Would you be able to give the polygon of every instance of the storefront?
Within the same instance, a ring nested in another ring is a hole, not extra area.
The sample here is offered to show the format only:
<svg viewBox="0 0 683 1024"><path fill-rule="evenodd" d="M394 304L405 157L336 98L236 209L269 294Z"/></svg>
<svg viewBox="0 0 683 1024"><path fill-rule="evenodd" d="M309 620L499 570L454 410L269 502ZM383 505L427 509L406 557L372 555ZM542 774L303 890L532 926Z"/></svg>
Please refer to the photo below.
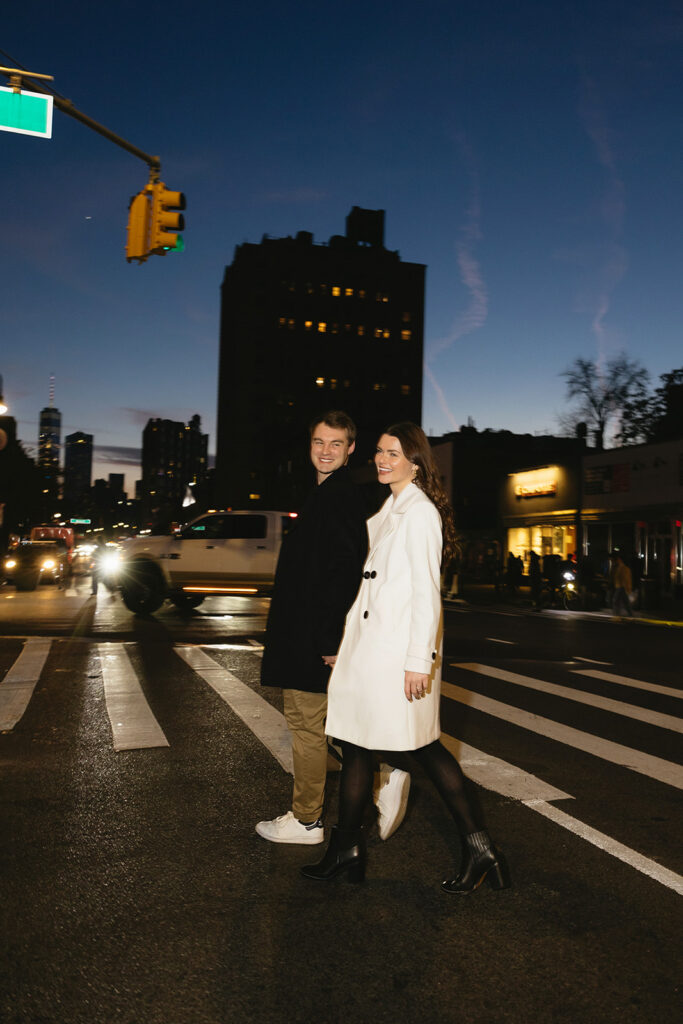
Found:
<svg viewBox="0 0 683 1024"><path fill-rule="evenodd" d="M652 581L664 593L678 593L683 583L683 440L611 450L586 455L584 459L582 520L584 552L594 561L604 559L611 550L620 550L636 575Z"/></svg>
<svg viewBox="0 0 683 1024"><path fill-rule="evenodd" d="M502 516L505 535L505 554L521 559L527 572L531 551L535 551L540 557L557 556L563 560L578 557L577 534L578 499L579 495L578 474L572 467L554 464L509 474L504 487L502 499Z"/></svg>
<svg viewBox="0 0 683 1024"><path fill-rule="evenodd" d="M583 456L580 482L570 466L553 465L543 466L508 476L501 501L506 556L510 554L522 559L527 570L531 550L542 556L556 555L564 560L573 556L579 561L586 559L593 573L608 576L610 553L618 549L633 571L636 582L643 577L661 593L679 596L683 593L683 440L652 445L646 445L588 453Z"/></svg>

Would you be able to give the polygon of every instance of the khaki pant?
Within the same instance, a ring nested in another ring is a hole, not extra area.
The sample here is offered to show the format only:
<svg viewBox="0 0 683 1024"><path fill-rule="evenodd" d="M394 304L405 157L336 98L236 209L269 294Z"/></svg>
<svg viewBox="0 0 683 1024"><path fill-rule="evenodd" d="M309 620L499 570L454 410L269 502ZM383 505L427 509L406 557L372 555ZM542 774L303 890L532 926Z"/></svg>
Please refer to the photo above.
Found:
<svg viewBox="0 0 683 1024"><path fill-rule="evenodd" d="M307 823L318 820L322 816L327 767L328 751L325 724L327 709L327 694L313 693L288 688L283 690L284 716L292 738L294 780L292 806L292 812L296 818Z"/></svg>

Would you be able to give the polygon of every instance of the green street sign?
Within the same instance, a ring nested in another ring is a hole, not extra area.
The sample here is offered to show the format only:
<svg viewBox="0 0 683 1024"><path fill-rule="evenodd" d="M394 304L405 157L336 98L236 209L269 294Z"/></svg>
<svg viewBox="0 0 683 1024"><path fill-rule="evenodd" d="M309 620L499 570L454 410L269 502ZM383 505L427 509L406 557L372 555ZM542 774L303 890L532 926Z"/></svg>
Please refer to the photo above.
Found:
<svg viewBox="0 0 683 1024"><path fill-rule="evenodd" d="M72 518L68 521L73 525L91 525L91 519L87 518Z"/></svg>
<svg viewBox="0 0 683 1024"><path fill-rule="evenodd" d="M0 130L16 133L36 136L44 138L52 138L53 97L46 95L24 91L17 93L10 88L0 87Z"/></svg>

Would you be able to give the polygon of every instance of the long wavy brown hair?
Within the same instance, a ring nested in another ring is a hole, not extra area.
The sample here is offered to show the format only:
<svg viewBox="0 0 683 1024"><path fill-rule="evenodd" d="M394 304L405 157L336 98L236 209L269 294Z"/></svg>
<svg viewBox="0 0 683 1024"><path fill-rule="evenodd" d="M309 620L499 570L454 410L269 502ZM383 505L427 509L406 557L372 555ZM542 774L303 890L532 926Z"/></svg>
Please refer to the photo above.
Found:
<svg viewBox="0 0 683 1024"><path fill-rule="evenodd" d="M403 453L407 459L417 467L414 482L426 495L436 507L441 519L443 539L442 566L446 566L458 553L458 544L452 506L442 486L440 476L431 447L423 430L413 422L406 421L388 427L384 433L399 440Z"/></svg>

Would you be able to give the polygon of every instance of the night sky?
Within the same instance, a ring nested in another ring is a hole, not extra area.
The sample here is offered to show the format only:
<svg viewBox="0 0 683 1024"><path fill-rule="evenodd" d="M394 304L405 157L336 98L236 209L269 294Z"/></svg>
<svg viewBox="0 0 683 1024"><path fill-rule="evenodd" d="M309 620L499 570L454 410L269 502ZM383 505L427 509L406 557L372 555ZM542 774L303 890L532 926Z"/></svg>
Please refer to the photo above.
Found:
<svg viewBox="0 0 683 1024"><path fill-rule="evenodd" d="M10 5L1 18L0 62L55 76L54 88L85 113L162 161L162 180L187 196L185 252L128 265L124 253L128 200L148 182L147 165L56 110L51 141L1 132L0 365L6 400L27 450L36 449L39 411L47 404L51 374L65 434L81 429L96 436L95 477L125 470L128 489L134 489L142 427L152 415L186 421L196 412L215 446L220 283L237 244L309 230L319 243L342 231L352 205L386 210L385 244L407 260L427 264L423 427L434 435L457 428L471 417L477 426L552 433L566 407L562 371L577 356L604 361L622 350L645 364L653 377L682 365L683 247L683 8L679 2L590 0L398 2L155 2L65 2Z"/></svg>

